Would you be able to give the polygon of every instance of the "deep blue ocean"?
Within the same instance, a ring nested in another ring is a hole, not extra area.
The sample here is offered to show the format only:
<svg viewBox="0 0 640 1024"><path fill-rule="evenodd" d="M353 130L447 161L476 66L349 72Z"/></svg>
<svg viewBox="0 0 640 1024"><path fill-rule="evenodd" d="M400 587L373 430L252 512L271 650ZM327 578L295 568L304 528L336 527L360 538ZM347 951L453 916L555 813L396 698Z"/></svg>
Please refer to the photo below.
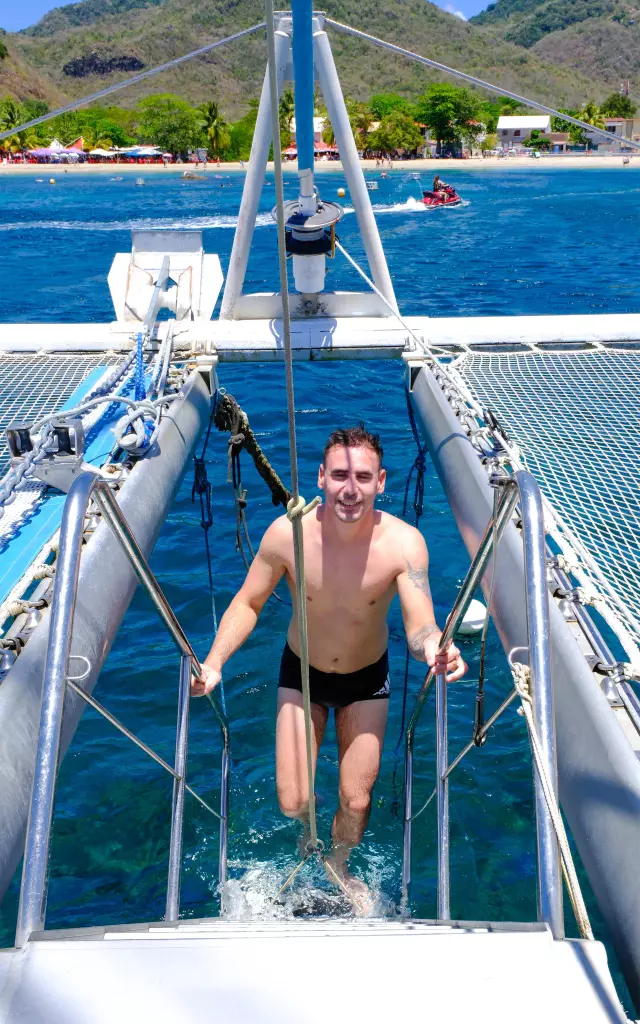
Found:
<svg viewBox="0 0 640 1024"><path fill-rule="evenodd" d="M640 169L553 171L508 169L446 172L466 202L461 208L426 212L415 204L419 186L398 170L372 196L399 303L404 313L434 316L634 312L640 307L640 236L635 229ZM183 182L176 172L149 175L142 189L131 175L120 181L44 167L41 178L0 175L0 321L77 322L113 319L106 278L114 253L129 251L131 225L203 228L205 251L218 253L226 271L244 175L209 171L205 182ZM51 927L158 920L164 911L172 780L93 712L86 712L60 772L54 825L47 925ZM486 746L469 754L451 784L452 916L470 920L534 920L536 871L531 769L523 722L511 709L492 733ZM296 860L296 826L279 815L274 786L274 719L278 663L290 608L270 599L252 637L228 665L225 683L233 746L229 857L231 877L242 880L244 906L260 914ZM331 429L361 420L381 433L389 479L381 507L398 515L414 453L405 407L401 365L384 362L297 363L295 381L302 494L312 497L323 443ZM142 594L136 595L103 672L96 696L169 761L173 756L178 668L177 655ZM375 887L388 914L398 906L400 885L402 760L394 753L400 730L405 647L399 611L395 604L390 615L393 688L386 747L367 836L352 865ZM213 633L200 512L191 502L192 466L188 467L151 563L195 648L204 657ZM219 382L239 400L274 467L288 480L285 385L283 365L221 365ZM438 618L444 622L469 563L434 470L428 466L422 527L431 551L431 578ZM224 436L215 433L208 449L208 474L213 486L212 546L217 609L220 615L243 580L244 566L235 548L235 522ZM181 914L196 917L218 913L216 822L187 796ZM219 741L210 706L192 701L189 780L206 798L217 800ZM430 806L414 825L412 913L435 918L435 805ZM272 178L265 184L246 285L248 290L277 290L276 234L269 213L275 198ZM478 665L478 642L471 639L462 645L470 667L468 681L450 688L450 750L453 755L470 735ZM327 841L337 790L335 734L330 727L318 762L320 832ZM430 793L434 776L433 704L429 702L417 739L415 807ZM255 544L275 513L265 488L245 456L243 474L248 493L248 521ZM488 704L493 709L511 685L504 654L490 631L488 659ZM17 878L0 911L0 942L11 944L17 902ZM339 257L330 265L327 288L360 288L356 273ZM338 229L341 241L357 260L364 259L354 215L348 211ZM340 173L324 172L316 178L322 195L332 199L344 181ZM420 664L412 663L409 678L409 706L423 678ZM598 936L607 939L586 882L586 898ZM304 876L300 886L323 887L315 867ZM288 198L296 195L292 173L286 176ZM567 932L577 934L568 913Z"/></svg>

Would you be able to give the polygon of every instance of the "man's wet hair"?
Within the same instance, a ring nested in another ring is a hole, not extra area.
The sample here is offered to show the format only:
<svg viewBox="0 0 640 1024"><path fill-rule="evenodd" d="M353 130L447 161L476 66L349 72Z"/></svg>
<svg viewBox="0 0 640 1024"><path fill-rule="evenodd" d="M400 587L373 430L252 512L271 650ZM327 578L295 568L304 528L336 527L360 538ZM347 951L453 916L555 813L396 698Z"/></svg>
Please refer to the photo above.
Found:
<svg viewBox="0 0 640 1024"><path fill-rule="evenodd" d="M383 448L378 434L369 432L362 422L355 426L336 430L331 433L324 447L323 462L326 462L328 452L335 447L369 447L377 454L381 466L383 457Z"/></svg>

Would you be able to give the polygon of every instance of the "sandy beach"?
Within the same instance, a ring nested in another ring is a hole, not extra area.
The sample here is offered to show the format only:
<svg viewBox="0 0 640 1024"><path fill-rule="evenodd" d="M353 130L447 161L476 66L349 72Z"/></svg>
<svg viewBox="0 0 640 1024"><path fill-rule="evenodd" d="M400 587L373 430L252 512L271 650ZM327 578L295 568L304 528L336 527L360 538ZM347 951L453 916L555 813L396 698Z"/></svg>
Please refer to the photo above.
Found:
<svg viewBox="0 0 640 1024"><path fill-rule="evenodd" d="M640 165L640 154L618 155L581 155L573 156L541 156L537 159L529 156L503 158L435 159L422 159L393 162L393 170L409 172L427 171L436 172L462 170L466 171L510 168L547 170L625 168ZM140 177L147 175L181 173L187 170L196 170L191 164L175 164L165 167L160 164L84 164L80 165L46 164L17 164L1 163L0 175L26 175L44 177L54 177L66 174L106 174L112 176L135 174ZM230 162L219 165L209 163L206 172L199 168L198 173L213 174L246 169L247 163ZM343 172L341 161L321 161L315 163L316 172ZM388 168L376 167L376 160L362 160L361 165L365 171L380 171ZM286 170L297 170L297 162L289 161L283 165Z"/></svg>

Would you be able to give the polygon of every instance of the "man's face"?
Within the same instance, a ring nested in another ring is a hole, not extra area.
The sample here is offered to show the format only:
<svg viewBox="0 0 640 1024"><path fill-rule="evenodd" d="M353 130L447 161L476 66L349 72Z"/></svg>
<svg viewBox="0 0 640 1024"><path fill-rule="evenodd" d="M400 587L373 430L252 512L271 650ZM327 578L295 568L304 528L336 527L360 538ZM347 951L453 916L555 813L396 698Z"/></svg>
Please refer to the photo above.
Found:
<svg viewBox="0 0 640 1024"><path fill-rule="evenodd" d="M373 507L376 495L383 493L386 476L386 471L380 467L378 456L375 451L367 446L351 447L333 446L327 454L325 463L320 466L318 481L318 486L325 491L325 505L341 522L352 523L359 521Z"/></svg>

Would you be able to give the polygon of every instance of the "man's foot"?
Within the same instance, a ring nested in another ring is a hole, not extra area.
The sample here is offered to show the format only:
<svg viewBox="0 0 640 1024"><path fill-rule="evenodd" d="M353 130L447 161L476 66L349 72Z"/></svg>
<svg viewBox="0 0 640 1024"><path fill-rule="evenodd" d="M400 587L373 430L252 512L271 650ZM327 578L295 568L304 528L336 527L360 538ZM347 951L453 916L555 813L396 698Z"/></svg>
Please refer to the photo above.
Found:
<svg viewBox="0 0 640 1024"><path fill-rule="evenodd" d="M342 861L328 856L324 861L326 873L329 880L343 891L353 905L356 916L361 917L368 917L373 915L375 908L375 898L368 886L361 880L351 874Z"/></svg>
<svg viewBox="0 0 640 1024"><path fill-rule="evenodd" d="M298 840L298 849L301 859L306 859L308 855L308 845L311 840L309 821L308 818L303 822L303 831Z"/></svg>

